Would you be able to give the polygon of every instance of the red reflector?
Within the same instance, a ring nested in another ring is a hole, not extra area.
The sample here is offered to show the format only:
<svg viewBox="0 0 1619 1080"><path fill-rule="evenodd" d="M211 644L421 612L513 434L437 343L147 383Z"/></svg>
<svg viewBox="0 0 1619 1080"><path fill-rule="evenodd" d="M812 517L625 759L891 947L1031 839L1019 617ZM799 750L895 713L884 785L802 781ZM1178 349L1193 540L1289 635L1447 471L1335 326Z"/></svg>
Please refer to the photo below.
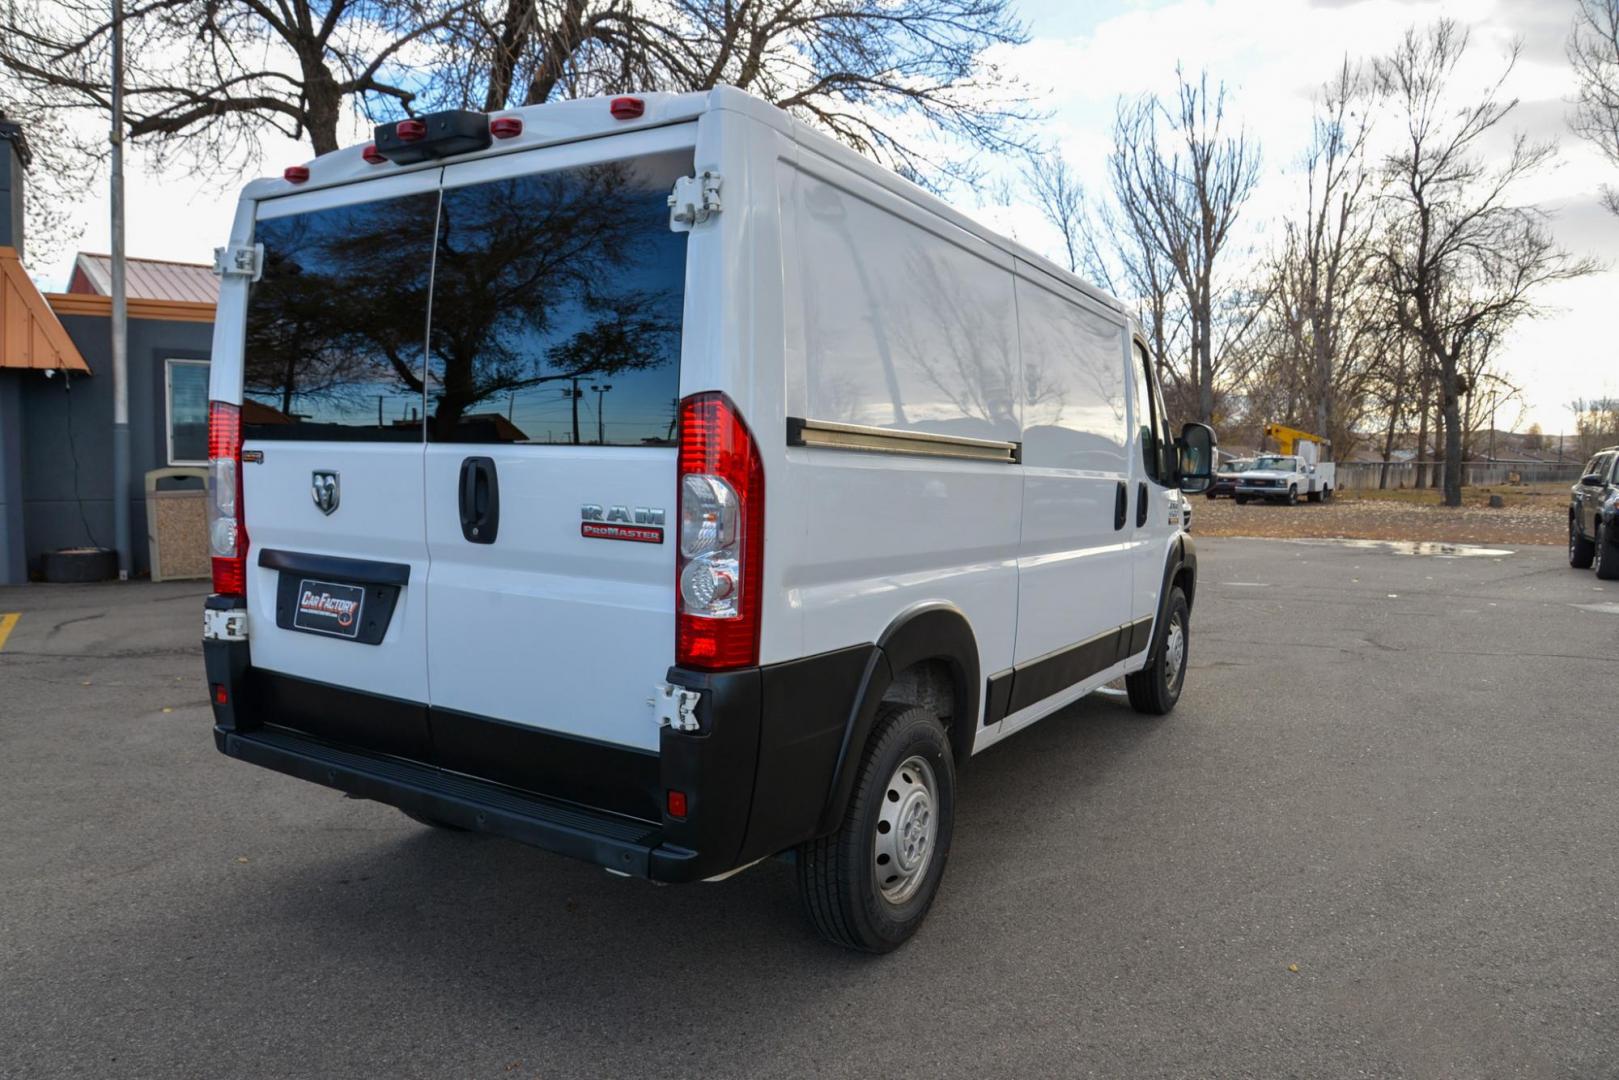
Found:
<svg viewBox="0 0 1619 1080"><path fill-rule="evenodd" d="M620 120L634 119L643 116L645 105L643 99L627 96L613 98L610 104L610 112L613 117Z"/></svg>
<svg viewBox="0 0 1619 1080"><path fill-rule="evenodd" d="M298 165L286 167L283 174L285 180L291 183L302 183L307 181L310 175L308 167Z"/></svg>
<svg viewBox="0 0 1619 1080"><path fill-rule="evenodd" d="M374 144L368 144L364 149L362 153L362 159L371 165L383 164L388 159L379 152Z"/></svg>
<svg viewBox="0 0 1619 1080"><path fill-rule="evenodd" d="M687 817L687 797L684 792L670 789L667 793L667 812L670 817L683 818Z"/></svg>
<svg viewBox="0 0 1619 1080"><path fill-rule="evenodd" d="M501 139L511 138L520 135L523 129L522 119L515 117L499 117L490 122L490 132L493 137Z"/></svg>
<svg viewBox="0 0 1619 1080"><path fill-rule="evenodd" d="M228 692L225 684L213 684L212 690L213 700L216 704L224 705L228 703Z"/></svg>
<svg viewBox="0 0 1619 1080"><path fill-rule="evenodd" d="M427 132L426 123L420 120L409 119L400 121L396 125L396 134L400 140L408 142L418 141L426 136Z"/></svg>

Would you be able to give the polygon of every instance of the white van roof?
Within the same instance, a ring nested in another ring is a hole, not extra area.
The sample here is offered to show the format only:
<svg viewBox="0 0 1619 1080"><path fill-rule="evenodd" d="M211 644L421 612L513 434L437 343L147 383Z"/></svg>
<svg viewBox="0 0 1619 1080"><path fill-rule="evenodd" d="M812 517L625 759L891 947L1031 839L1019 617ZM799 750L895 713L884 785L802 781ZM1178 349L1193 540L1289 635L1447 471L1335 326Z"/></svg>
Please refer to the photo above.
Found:
<svg viewBox="0 0 1619 1080"><path fill-rule="evenodd" d="M263 178L248 183L241 197L257 201L419 169L438 168L451 161L475 159L619 133L623 131L693 121L709 111L731 111L751 117L871 181L928 210L988 244L1062 282L1123 315L1132 316L1128 308L1116 298L1023 245L992 230L922 188L760 98L730 86L720 86L705 92L632 94L645 105L640 117L626 120L613 117L609 107L613 97L594 97L555 102L489 113L490 119L514 117L522 121L522 133L476 153L406 165L382 166L364 159L369 142L327 153L307 163L308 179L297 184L282 178Z"/></svg>

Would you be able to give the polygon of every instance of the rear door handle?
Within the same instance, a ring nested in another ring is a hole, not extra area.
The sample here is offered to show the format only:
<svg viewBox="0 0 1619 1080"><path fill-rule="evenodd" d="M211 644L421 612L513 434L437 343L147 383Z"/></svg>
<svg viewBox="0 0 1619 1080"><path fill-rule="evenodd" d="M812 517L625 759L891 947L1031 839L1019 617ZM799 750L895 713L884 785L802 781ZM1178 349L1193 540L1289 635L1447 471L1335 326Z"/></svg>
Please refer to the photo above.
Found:
<svg viewBox="0 0 1619 1080"><path fill-rule="evenodd" d="M1148 492L1147 485L1141 481L1138 485L1138 500L1136 518L1136 526L1140 528L1146 525L1148 517Z"/></svg>
<svg viewBox="0 0 1619 1080"><path fill-rule="evenodd" d="M1128 507L1128 484L1124 481L1118 481L1116 489L1116 497L1114 527L1116 531L1123 529L1127 521Z"/></svg>
<svg viewBox="0 0 1619 1080"><path fill-rule="evenodd" d="M461 524L464 538L472 543L493 544L498 533L499 517L498 476L494 460L489 457L467 457L463 462L460 471L458 498Z"/></svg>

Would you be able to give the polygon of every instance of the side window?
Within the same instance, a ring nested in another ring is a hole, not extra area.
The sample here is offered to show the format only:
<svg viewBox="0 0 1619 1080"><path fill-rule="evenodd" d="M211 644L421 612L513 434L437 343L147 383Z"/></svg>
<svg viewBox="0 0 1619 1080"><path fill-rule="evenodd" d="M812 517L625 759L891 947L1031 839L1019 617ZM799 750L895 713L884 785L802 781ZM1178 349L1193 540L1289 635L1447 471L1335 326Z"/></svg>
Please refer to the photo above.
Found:
<svg viewBox="0 0 1619 1080"><path fill-rule="evenodd" d="M257 222L254 238L265 247L263 275L250 292L244 352L243 432L247 438L413 441L421 440L422 362L437 192L312 211Z"/></svg>
<svg viewBox="0 0 1619 1080"><path fill-rule="evenodd" d="M1024 377L1025 411L1023 462L1030 465L1105 472L1115 476L1129 471L1125 376L1118 366L1121 325L1025 278L1016 281Z"/></svg>
<svg viewBox="0 0 1619 1080"><path fill-rule="evenodd" d="M209 364L206 360L166 360L166 412L167 464L172 465L206 465L208 458L207 438L208 424Z"/></svg>
<svg viewBox="0 0 1619 1080"><path fill-rule="evenodd" d="M1596 474L1603 468L1604 462L1603 455L1600 454L1593 457L1584 468L1582 472L1582 476L1588 476Z"/></svg>
<svg viewBox="0 0 1619 1080"><path fill-rule="evenodd" d="M434 280L429 354L428 439L434 442L672 446L675 441L687 236L669 229L667 195L676 178L692 172L692 151L684 150L551 172L528 174L445 190Z"/></svg>
<svg viewBox="0 0 1619 1080"><path fill-rule="evenodd" d="M1163 467L1163 447L1160 435L1161 426L1159 417L1161 409L1151 378L1149 356L1138 341L1133 346L1134 360L1132 364L1135 406L1135 421L1139 435L1144 471L1149 478L1159 482L1164 475Z"/></svg>

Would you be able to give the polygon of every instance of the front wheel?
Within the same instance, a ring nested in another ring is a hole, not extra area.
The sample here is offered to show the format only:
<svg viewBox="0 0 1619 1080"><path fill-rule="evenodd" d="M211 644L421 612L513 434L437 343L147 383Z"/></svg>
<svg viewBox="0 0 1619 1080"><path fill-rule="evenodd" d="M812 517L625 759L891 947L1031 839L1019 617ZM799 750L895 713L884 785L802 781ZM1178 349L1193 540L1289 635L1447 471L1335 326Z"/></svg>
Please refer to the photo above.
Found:
<svg viewBox="0 0 1619 1080"><path fill-rule="evenodd" d="M1596 531L1592 566L1598 578L1604 580L1619 580L1619 535L1614 535L1613 522L1606 525L1599 524Z"/></svg>
<svg viewBox="0 0 1619 1080"><path fill-rule="evenodd" d="M1234 500L1237 505L1246 505L1249 500L1249 497L1245 495L1234 495Z"/></svg>
<svg viewBox="0 0 1619 1080"><path fill-rule="evenodd" d="M1569 520L1569 562L1572 567L1578 569L1588 569L1594 564L1595 544L1581 535L1575 515L1571 514Z"/></svg>
<svg viewBox="0 0 1619 1080"><path fill-rule="evenodd" d="M1156 636L1155 647L1144 668L1126 676L1126 688L1131 706L1138 712L1151 715L1165 715L1175 707L1183 687L1189 650L1189 606L1182 590L1176 586L1170 593L1162 632Z"/></svg>
<svg viewBox="0 0 1619 1080"><path fill-rule="evenodd" d="M944 872L953 832L955 774L949 741L938 719L921 707L889 702L880 708L843 821L833 835L801 845L797 853L797 887L809 919L823 938L837 945L883 954L901 945L916 932L932 904Z"/></svg>
<svg viewBox="0 0 1619 1080"><path fill-rule="evenodd" d="M1290 506L1296 506L1298 502L1298 490L1296 486L1290 486L1285 502Z"/></svg>

